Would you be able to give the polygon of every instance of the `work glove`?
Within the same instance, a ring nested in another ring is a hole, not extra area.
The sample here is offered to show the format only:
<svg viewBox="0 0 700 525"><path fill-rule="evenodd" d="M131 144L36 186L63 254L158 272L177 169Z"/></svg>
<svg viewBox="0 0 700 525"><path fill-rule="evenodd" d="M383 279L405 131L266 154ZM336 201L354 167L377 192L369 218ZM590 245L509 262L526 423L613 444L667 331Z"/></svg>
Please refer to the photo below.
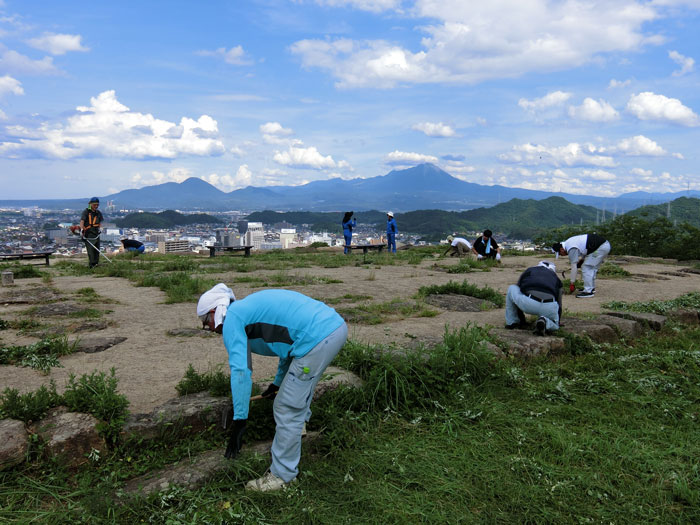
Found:
<svg viewBox="0 0 700 525"><path fill-rule="evenodd" d="M479 260L480 260L484 258L483 255L479 254L477 256L478 261Z"/></svg>
<svg viewBox="0 0 700 525"><path fill-rule="evenodd" d="M570 288L569 286L570 293L573 293L575 291L575 287L574 283L570 283Z"/></svg>
<svg viewBox="0 0 700 525"><path fill-rule="evenodd" d="M279 389L279 386L278 386L273 383L271 383L265 391L261 394L263 398L268 399L275 399L276 396Z"/></svg>
<svg viewBox="0 0 700 525"><path fill-rule="evenodd" d="M500 261L501 259L501 254L499 253L497 253L495 259L497 260L495 261Z"/></svg>
<svg viewBox="0 0 700 525"><path fill-rule="evenodd" d="M228 444L225 452L224 457L228 459L234 459L238 454L241 448L243 435L244 435L247 423L247 419L242 419L240 420L234 420L233 425L230 431Z"/></svg>

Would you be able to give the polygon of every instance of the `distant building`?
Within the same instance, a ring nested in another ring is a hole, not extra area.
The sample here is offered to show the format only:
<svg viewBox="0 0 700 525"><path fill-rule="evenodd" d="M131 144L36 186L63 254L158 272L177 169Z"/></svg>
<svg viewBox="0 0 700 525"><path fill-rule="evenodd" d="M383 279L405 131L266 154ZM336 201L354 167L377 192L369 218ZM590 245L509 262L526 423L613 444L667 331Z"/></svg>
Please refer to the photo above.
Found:
<svg viewBox="0 0 700 525"><path fill-rule="evenodd" d="M245 245L249 246L253 246L254 250L260 250L264 241L264 231L262 222L249 222L247 225L247 230L245 234Z"/></svg>
<svg viewBox="0 0 700 525"><path fill-rule="evenodd" d="M282 248L285 249L290 248L290 244L294 243L296 238L296 229L290 228L284 228L280 230L280 243Z"/></svg>
<svg viewBox="0 0 700 525"><path fill-rule="evenodd" d="M50 229L46 230L46 237L50 240L59 245L63 245L67 244L68 234L68 230L65 228L57 228L55 229Z"/></svg>
<svg viewBox="0 0 700 525"><path fill-rule="evenodd" d="M226 247L236 246L240 246L244 244L244 235L240 234L237 230L225 229L216 230L216 244Z"/></svg>
<svg viewBox="0 0 700 525"><path fill-rule="evenodd" d="M162 241L158 242L158 252L166 254L169 253L175 253L190 252L190 245L189 241L181 240L174 240L172 241Z"/></svg>

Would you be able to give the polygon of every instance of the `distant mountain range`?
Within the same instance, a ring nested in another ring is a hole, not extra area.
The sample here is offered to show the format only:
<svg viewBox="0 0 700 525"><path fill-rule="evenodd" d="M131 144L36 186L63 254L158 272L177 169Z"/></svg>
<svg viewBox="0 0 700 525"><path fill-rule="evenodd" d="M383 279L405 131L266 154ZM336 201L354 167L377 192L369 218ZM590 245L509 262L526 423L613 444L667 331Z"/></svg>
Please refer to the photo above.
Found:
<svg viewBox="0 0 700 525"><path fill-rule="evenodd" d="M700 197L700 191L669 193L634 192L610 198L475 184L460 180L432 164L422 164L405 170L394 170L383 176L345 180L338 178L312 182L299 186L284 186L250 187L226 193L198 178L190 178L180 183L168 183L123 191L101 197L102 202L111 201L120 209L161 210L165 209L218 211L233 210L251 211L268 209L281 210L333 211L350 210L388 210L405 212L415 210L436 209L457 211L492 206L515 198L540 200L555 196L562 197L573 203L593 206L620 213L645 205L663 203L682 196ZM74 199L40 200L0 200L0 206L38 206L49 209L80 208L85 206L87 198Z"/></svg>

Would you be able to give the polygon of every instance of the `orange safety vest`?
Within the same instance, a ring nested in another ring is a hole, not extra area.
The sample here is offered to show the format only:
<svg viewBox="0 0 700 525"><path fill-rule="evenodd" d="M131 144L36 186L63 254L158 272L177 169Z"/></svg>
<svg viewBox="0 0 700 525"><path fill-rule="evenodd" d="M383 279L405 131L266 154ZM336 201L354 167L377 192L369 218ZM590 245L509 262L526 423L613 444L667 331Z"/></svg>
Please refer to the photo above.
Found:
<svg viewBox="0 0 700 525"><path fill-rule="evenodd" d="M99 216L98 213L93 211L92 209L88 208L87 221L86 225L85 223L85 229L89 229L94 227L99 228L100 224L98 221Z"/></svg>

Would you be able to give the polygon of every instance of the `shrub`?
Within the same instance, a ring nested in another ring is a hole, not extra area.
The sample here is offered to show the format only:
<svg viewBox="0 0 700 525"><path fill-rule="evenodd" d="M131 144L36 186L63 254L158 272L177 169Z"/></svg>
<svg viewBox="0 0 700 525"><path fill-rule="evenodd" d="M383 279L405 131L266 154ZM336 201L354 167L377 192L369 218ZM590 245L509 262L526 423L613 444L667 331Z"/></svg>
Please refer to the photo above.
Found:
<svg viewBox="0 0 700 525"><path fill-rule="evenodd" d="M33 368L41 371L47 373L51 368L61 366L57 358L74 352L77 345L77 340L70 344L66 336L54 336L45 338L33 344L24 346L10 346L0 348L0 364L13 364Z"/></svg>
<svg viewBox="0 0 700 525"><path fill-rule="evenodd" d="M38 270L35 265L29 264L14 264L8 265L0 265L0 270L8 270L12 271L14 279L31 278L41 277L45 274Z"/></svg>
<svg viewBox="0 0 700 525"><path fill-rule="evenodd" d="M208 371L201 374L197 372L190 363L183 378L176 386L177 393L181 396L204 391L208 391L212 396L225 396L230 394L230 375L226 373L219 367L212 371Z"/></svg>
<svg viewBox="0 0 700 525"><path fill-rule="evenodd" d="M44 385L34 392L20 394L17 389L6 388L0 396L0 419L5 418L10 418L20 420L26 423L39 420L45 416L50 409L61 404L62 398L56 391L56 385L52 379L48 388Z"/></svg>

